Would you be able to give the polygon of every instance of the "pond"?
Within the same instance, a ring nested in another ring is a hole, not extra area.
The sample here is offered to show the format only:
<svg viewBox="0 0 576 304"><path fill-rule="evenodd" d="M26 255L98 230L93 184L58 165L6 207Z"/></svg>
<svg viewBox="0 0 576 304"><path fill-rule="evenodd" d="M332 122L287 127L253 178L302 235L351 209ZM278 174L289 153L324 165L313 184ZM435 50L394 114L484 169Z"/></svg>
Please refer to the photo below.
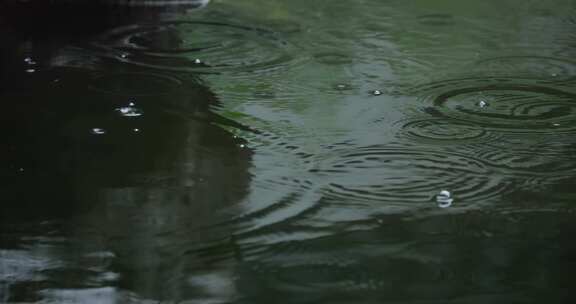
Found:
<svg viewBox="0 0 576 304"><path fill-rule="evenodd" d="M576 136L576 2L569 0L543 1L498 0L474 1L282 0L144 1L131 7L126 0L103 4L0 1L0 134L2 142L0 176L0 302L91 303L570 303L576 260Z"/></svg>

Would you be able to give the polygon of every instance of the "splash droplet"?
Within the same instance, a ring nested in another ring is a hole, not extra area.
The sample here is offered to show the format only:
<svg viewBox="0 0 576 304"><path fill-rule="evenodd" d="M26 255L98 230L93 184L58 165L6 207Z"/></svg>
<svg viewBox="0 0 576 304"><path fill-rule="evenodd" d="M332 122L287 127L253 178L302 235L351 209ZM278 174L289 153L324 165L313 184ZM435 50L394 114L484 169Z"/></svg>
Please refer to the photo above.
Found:
<svg viewBox="0 0 576 304"><path fill-rule="evenodd" d="M36 62L30 57L26 57L24 60L24 62L28 64L29 65L36 65Z"/></svg>
<svg viewBox="0 0 576 304"><path fill-rule="evenodd" d="M486 101L482 100L481 99L478 103L478 105L481 109L482 108L488 107L488 103Z"/></svg>
<svg viewBox="0 0 576 304"><path fill-rule="evenodd" d="M106 131L104 129L100 128L92 128L91 131L92 134L98 135L102 135L106 133Z"/></svg>
<svg viewBox="0 0 576 304"><path fill-rule="evenodd" d="M442 190L439 194L436 195L436 201L439 207L442 208L446 208L451 206L453 202L453 199L450 192L446 190Z"/></svg>
<svg viewBox="0 0 576 304"><path fill-rule="evenodd" d="M118 108L114 109L118 112L123 116L128 117L138 117L143 115L143 111L133 105L135 104L131 102L128 106Z"/></svg>
<svg viewBox="0 0 576 304"><path fill-rule="evenodd" d="M374 90L370 93L375 96L379 96L383 94L383 92L379 90Z"/></svg>

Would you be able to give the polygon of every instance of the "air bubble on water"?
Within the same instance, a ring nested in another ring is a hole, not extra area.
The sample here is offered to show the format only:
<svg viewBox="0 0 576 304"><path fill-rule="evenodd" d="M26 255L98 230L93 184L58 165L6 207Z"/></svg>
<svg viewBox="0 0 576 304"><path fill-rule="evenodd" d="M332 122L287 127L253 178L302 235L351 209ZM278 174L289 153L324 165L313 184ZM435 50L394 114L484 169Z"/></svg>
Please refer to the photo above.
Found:
<svg viewBox="0 0 576 304"><path fill-rule="evenodd" d="M381 92L383 91L377 90L373 90L371 93L372 95L377 96L384 94Z"/></svg>
<svg viewBox="0 0 576 304"><path fill-rule="evenodd" d="M442 208L446 208L451 206L453 202L453 199L451 193L447 190L441 190L439 194L436 195L436 201L438 205L438 207Z"/></svg>
<svg viewBox="0 0 576 304"><path fill-rule="evenodd" d="M98 135L102 135L106 133L106 131L104 129L100 128L92 128L91 131L92 134Z"/></svg>

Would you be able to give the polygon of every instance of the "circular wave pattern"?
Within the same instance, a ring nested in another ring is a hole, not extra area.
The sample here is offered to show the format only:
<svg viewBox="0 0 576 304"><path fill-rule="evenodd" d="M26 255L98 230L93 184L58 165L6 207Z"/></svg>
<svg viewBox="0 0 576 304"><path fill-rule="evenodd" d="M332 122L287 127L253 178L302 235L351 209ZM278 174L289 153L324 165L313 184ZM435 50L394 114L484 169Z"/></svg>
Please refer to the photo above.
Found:
<svg viewBox="0 0 576 304"><path fill-rule="evenodd" d="M507 190L506 183L498 176L493 174L492 169L481 160L470 157L466 151L454 151L446 149L428 148L396 144L394 145L375 145L337 151L331 155L323 155L322 159L317 159L317 165L311 172L321 175L331 181L325 191L326 198L356 202L386 203L381 207L389 211L396 207L413 209L415 205L419 207L424 206L435 207L431 200L440 190L450 190L457 201L456 206L465 206L488 202Z"/></svg>
<svg viewBox="0 0 576 304"><path fill-rule="evenodd" d="M97 91L108 93L133 96L153 96L169 94L177 90L183 85L182 81L176 78L164 75L149 73L115 73L113 74L99 75L91 79L90 88Z"/></svg>
<svg viewBox="0 0 576 304"><path fill-rule="evenodd" d="M166 70L214 73L229 71L250 71L275 69L286 64L294 59L289 52L290 47L288 43L278 38L276 33L256 28L216 22L192 21L174 21L148 25L134 25L117 28L100 37L96 46L105 50L107 56L112 56L119 60L133 64Z"/></svg>
<svg viewBox="0 0 576 304"><path fill-rule="evenodd" d="M576 164L574 155L576 155L576 144L570 135L567 135L554 138L545 138L540 140L532 138L528 140L525 138L513 139L505 137L498 141L487 143L475 149L475 155L489 164L496 170L508 175L531 179L539 184L553 183L567 177L573 176L576 169Z"/></svg>
<svg viewBox="0 0 576 304"><path fill-rule="evenodd" d="M561 81L576 77L576 62L561 58L542 56L503 56L479 60L475 64L483 71L494 77L534 78L539 80L556 81Z"/></svg>
<svg viewBox="0 0 576 304"><path fill-rule="evenodd" d="M553 87L514 83L509 80L497 81L478 80L474 81L466 80L459 80L433 84L428 87L424 99L432 104L423 110L438 118L478 125L489 130L507 133L548 133L573 132L576 128L576 94Z"/></svg>
<svg viewBox="0 0 576 304"><path fill-rule="evenodd" d="M419 142L450 143L460 144L466 142L476 143L481 142L489 142L497 139L496 133L489 132L481 126L461 121L450 121L443 119L422 119L416 120L404 121L400 131L400 135Z"/></svg>

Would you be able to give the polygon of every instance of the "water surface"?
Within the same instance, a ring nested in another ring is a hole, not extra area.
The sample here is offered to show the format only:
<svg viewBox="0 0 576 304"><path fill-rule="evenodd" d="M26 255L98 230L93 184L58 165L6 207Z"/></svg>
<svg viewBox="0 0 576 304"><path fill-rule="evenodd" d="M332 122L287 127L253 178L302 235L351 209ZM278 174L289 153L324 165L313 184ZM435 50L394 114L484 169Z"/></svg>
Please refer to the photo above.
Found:
<svg viewBox="0 0 576 304"><path fill-rule="evenodd" d="M576 73L575 46L576 4L572 1L429 1L323 0L307 1L219 0L202 7L165 8L109 6L87 14L73 5L30 15L22 7L1 16L0 79L0 133L3 139L0 197L0 301L54 303L570 303L576 259L573 237L576 227L573 184L576 180Z"/></svg>

